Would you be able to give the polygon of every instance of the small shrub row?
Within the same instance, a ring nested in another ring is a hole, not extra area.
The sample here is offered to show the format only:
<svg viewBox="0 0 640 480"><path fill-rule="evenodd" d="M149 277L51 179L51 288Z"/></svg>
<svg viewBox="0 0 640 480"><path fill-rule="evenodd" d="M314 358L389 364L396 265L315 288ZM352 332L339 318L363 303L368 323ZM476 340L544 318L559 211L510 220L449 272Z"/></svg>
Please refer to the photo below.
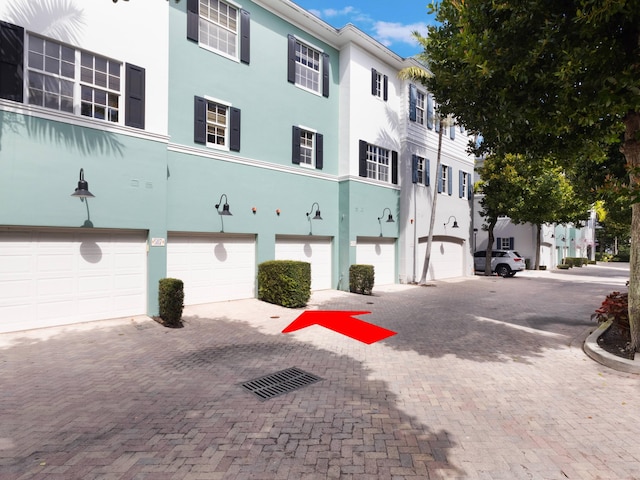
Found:
<svg viewBox="0 0 640 480"><path fill-rule="evenodd" d="M569 266L570 268L575 266L576 267L581 267L584 265L588 265L588 260L587 258L577 257L567 257L563 259L562 263Z"/></svg>
<svg viewBox="0 0 640 480"><path fill-rule="evenodd" d="M350 265L349 272L349 286L350 292L367 295L371 295L375 276L373 265L358 264Z"/></svg>
<svg viewBox="0 0 640 480"><path fill-rule="evenodd" d="M258 298L263 301L279 305L290 308L296 308L305 306L310 298L311 268L310 263L306 262L287 260L275 260L263 262L258 266Z"/></svg>

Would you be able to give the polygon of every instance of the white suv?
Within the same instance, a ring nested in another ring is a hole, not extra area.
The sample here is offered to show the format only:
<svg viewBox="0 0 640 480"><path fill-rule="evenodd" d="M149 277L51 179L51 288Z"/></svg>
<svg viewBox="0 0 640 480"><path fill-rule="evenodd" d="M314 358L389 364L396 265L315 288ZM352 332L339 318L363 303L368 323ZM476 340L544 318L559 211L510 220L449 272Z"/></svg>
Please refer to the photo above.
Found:
<svg viewBox="0 0 640 480"><path fill-rule="evenodd" d="M512 277L519 271L525 270L526 267L524 258L518 254L518 252L511 250L492 250L491 267L491 271L503 277ZM486 259L486 251L479 251L474 253L474 267L476 272L484 272Z"/></svg>

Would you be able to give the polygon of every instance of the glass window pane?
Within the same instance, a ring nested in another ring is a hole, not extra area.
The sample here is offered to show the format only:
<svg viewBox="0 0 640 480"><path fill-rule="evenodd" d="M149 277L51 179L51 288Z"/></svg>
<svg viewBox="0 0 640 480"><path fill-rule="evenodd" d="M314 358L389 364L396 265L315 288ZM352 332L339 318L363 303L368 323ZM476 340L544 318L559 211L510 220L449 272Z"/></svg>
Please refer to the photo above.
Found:
<svg viewBox="0 0 640 480"><path fill-rule="evenodd" d="M45 54L48 56L56 58L56 59L60 57L60 45L56 43L49 40L47 40L45 46Z"/></svg>
<svg viewBox="0 0 640 480"><path fill-rule="evenodd" d="M74 78L75 74L75 68L74 64L63 62L61 65L61 75L67 78Z"/></svg>
<svg viewBox="0 0 640 480"><path fill-rule="evenodd" d="M44 53L44 40L41 38L33 36L29 36L29 50L34 52L43 53Z"/></svg>
<svg viewBox="0 0 640 480"><path fill-rule="evenodd" d="M92 70L93 66L93 55L83 52L82 51L81 58L81 66L91 68Z"/></svg>
<svg viewBox="0 0 640 480"><path fill-rule="evenodd" d="M106 92L101 90L94 90L94 99L95 103L102 105L106 105Z"/></svg>
<svg viewBox="0 0 640 480"><path fill-rule="evenodd" d="M106 88L107 84L107 75L103 73L96 71L95 76L95 83L97 86L104 87Z"/></svg>
<svg viewBox="0 0 640 480"><path fill-rule="evenodd" d="M39 69L39 70L43 70L44 64L44 56L38 53L33 52L29 52L28 59L28 63L29 67Z"/></svg>
<svg viewBox="0 0 640 480"><path fill-rule="evenodd" d="M82 102L81 107L81 115L90 117L93 116L92 113L92 104L88 103Z"/></svg>
<svg viewBox="0 0 640 480"><path fill-rule="evenodd" d="M45 66L44 70L47 72L55 74L59 74L59 62L57 58L45 57Z"/></svg>
<svg viewBox="0 0 640 480"><path fill-rule="evenodd" d="M44 106L48 108L58 109L59 105L59 98L57 95L53 94L45 94L45 99Z"/></svg>
<svg viewBox="0 0 640 480"><path fill-rule="evenodd" d="M105 107L97 105L95 106L94 117L100 119L105 119L106 117L106 112Z"/></svg>
<svg viewBox="0 0 640 480"><path fill-rule="evenodd" d="M81 81L84 82L89 83L93 83L93 70L83 67L82 66L81 73Z"/></svg>
<svg viewBox="0 0 640 480"><path fill-rule="evenodd" d="M72 48L66 46L62 46L61 49L61 58L63 61L71 63L75 63L75 50Z"/></svg>
<svg viewBox="0 0 640 480"><path fill-rule="evenodd" d="M92 102L93 98L93 90L90 88L83 86L81 88L81 97L82 101Z"/></svg>
<svg viewBox="0 0 640 480"><path fill-rule="evenodd" d="M103 58L99 57L95 57L95 67L96 71L107 73L107 60Z"/></svg>
<svg viewBox="0 0 640 480"><path fill-rule="evenodd" d="M63 97L61 99L61 103L60 108L61 110L66 112L73 113L73 98Z"/></svg>

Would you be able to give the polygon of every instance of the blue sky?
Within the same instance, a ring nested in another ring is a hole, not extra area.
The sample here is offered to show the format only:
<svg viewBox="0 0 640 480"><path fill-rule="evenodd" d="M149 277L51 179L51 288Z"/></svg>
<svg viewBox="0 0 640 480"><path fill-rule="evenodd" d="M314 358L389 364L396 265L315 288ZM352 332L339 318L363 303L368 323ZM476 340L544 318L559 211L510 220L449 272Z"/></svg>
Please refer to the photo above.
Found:
<svg viewBox="0 0 640 480"><path fill-rule="evenodd" d="M412 37L411 33L416 30L426 37L428 23L434 23L433 16L428 15L427 5L430 0L397 0L393 2L370 0L292 0L297 4L309 11L334 27L340 28L347 24L351 23L377 40L402 57L409 57L421 52L422 50Z"/></svg>

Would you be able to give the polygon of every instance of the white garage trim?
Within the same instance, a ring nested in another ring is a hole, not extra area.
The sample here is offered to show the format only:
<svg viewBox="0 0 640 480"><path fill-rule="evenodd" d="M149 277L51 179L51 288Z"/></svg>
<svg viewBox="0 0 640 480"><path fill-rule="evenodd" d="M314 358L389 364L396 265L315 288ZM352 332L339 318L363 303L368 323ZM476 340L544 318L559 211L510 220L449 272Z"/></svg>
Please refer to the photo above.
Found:
<svg viewBox="0 0 640 480"><path fill-rule="evenodd" d="M5 332L70 324L146 313L147 267L147 232L129 231L12 228L0 230L0 330Z"/></svg>
<svg viewBox="0 0 640 480"><path fill-rule="evenodd" d="M464 240L455 237L447 236L433 236L430 261L427 277L428 280L437 280L464 276ZM418 258L418 271L422 273L427 245L427 237L423 237L419 239Z"/></svg>
<svg viewBox="0 0 640 480"><path fill-rule="evenodd" d="M294 260L307 262L311 264L311 289L315 290L332 289L332 242L331 237L307 236L288 236L276 235L275 254L275 260Z"/></svg>
<svg viewBox="0 0 640 480"><path fill-rule="evenodd" d="M169 233L167 244L167 276L184 281L185 305L189 305L250 298L255 298L256 268L256 247L255 236L250 235L179 233Z"/></svg>
<svg viewBox="0 0 640 480"><path fill-rule="evenodd" d="M396 283L396 241L394 238L374 237L358 237L356 245L356 264L364 264L373 265L375 277L374 285L386 285Z"/></svg>

